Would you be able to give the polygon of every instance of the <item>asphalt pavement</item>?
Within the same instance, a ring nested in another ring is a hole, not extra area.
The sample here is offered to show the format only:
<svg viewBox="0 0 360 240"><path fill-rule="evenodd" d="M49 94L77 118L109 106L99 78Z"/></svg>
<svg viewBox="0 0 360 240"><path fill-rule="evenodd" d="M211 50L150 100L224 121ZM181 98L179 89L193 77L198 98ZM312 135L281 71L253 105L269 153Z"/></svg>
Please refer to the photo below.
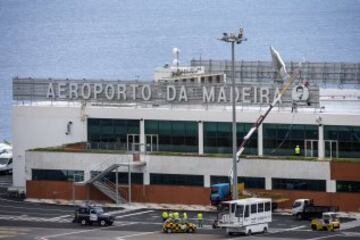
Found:
<svg viewBox="0 0 360 240"><path fill-rule="evenodd" d="M63 206L15 201L10 199L0 198L0 239L29 239L44 240L57 239L78 240L89 239L93 240L98 239L111 239L115 240L132 239L146 240L169 239L263 239L267 240L276 239L303 239L316 240L329 239L333 240L338 239L360 239L360 223L353 221L349 228L343 231L333 232L316 232L311 230L308 221L298 221L291 216L283 215L273 215L273 220L269 227L269 232L265 234L258 234L251 236L227 236L224 230L218 229L212 229L211 226L216 217L216 213L204 212L204 227L192 234L188 233L168 234L161 232L162 226L161 211L150 209L138 209L134 210L118 208L116 209L110 208L105 210L115 216L115 221L113 226L104 227L96 226L83 226L72 222L75 207L71 206ZM196 223L196 216L197 212L187 212L189 217L189 221Z"/></svg>

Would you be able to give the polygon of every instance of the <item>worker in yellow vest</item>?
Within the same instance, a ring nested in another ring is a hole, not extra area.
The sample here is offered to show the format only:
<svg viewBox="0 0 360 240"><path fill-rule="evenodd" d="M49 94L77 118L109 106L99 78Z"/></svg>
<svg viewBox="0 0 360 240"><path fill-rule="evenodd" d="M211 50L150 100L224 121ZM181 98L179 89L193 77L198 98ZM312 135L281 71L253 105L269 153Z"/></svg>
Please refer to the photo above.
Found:
<svg viewBox="0 0 360 240"><path fill-rule="evenodd" d="M163 211L161 216L162 216L163 221L166 221L169 217L168 212L167 211Z"/></svg>
<svg viewBox="0 0 360 240"><path fill-rule="evenodd" d="M295 154L296 156L300 156L301 150L299 145L296 145L295 150Z"/></svg>
<svg viewBox="0 0 360 240"><path fill-rule="evenodd" d="M178 212L174 212L173 217L174 215L174 220L180 220L180 216Z"/></svg>
<svg viewBox="0 0 360 240"><path fill-rule="evenodd" d="M169 211L168 218L174 219L174 215L171 211L170 213Z"/></svg>
<svg viewBox="0 0 360 240"><path fill-rule="evenodd" d="M199 228L203 226L203 214L202 213L198 213L197 216L198 222L198 226Z"/></svg>
<svg viewBox="0 0 360 240"><path fill-rule="evenodd" d="M183 215L183 222L186 223L188 219L188 216L186 212L184 212Z"/></svg>

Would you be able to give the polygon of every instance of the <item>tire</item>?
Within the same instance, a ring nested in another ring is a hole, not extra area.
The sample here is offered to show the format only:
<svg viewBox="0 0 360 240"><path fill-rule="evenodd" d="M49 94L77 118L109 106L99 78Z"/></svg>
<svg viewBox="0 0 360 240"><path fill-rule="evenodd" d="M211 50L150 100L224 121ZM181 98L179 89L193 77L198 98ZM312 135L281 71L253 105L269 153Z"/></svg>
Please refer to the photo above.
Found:
<svg viewBox="0 0 360 240"><path fill-rule="evenodd" d="M252 233L251 229L249 229L246 234L247 236L251 236L252 234Z"/></svg>
<svg viewBox="0 0 360 240"><path fill-rule="evenodd" d="M81 225L86 225L87 223L88 222L84 219L83 219L80 221Z"/></svg>
<svg viewBox="0 0 360 240"><path fill-rule="evenodd" d="M113 222L108 222L109 227L110 226L113 225Z"/></svg>
<svg viewBox="0 0 360 240"><path fill-rule="evenodd" d="M315 231L316 229L317 231L317 226L314 224L312 224L311 227L311 229Z"/></svg>
<svg viewBox="0 0 360 240"><path fill-rule="evenodd" d="M263 233L267 233L268 231L267 227L265 227L264 226Z"/></svg>
<svg viewBox="0 0 360 240"><path fill-rule="evenodd" d="M231 236L233 235L233 232L228 232L228 235Z"/></svg>
<svg viewBox="0 0 360 240"><path fill-rule="evenodd" d="M104 220L100 220L99 223L100 226L106 226L106 221Z"/></svg>

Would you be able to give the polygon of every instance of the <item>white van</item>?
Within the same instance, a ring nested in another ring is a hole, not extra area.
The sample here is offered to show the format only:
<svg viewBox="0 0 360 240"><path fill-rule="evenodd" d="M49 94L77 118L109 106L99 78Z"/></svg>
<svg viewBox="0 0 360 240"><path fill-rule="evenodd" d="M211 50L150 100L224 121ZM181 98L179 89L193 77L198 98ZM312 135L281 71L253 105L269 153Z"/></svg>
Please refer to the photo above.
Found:
<svg viewBox="0 0 360 240"><path fill-rule="evenodd" d="M248 199L235 200L223 202L223 204L228 205L227 209L219 218L217 223L217 227L225 228L227 233L231 235L234 233L243 233L247 235L251 235L252 233L267 232L269 228L268 223L272 222L272 215L271 206L272 204L271 199L265 198L246 198Z"/></svg>

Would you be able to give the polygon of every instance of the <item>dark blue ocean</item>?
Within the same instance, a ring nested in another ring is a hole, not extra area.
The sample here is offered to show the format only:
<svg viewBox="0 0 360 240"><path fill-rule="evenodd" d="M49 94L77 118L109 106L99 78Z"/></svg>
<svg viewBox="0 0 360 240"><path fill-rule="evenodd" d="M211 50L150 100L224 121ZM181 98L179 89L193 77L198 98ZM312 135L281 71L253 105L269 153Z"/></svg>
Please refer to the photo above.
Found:
<svg viewBox="0 0 360 240"><path fill-rule="evenodd" d="M171 61L171 48L176 47L181 48L181 63L188 64L192 58L215 59L230 58L230 47L215 39L225 32L237 31L240 26L244 27L248 41L236 48L237 60L270 60L268 48L270 44L278 49L285 60L299 61L360 62L360 1L352 0L336 0L318 1L303 0L293 1L285 0L249 1L229 0L183 0L179 1L161 0L109 0L103 1L89 0L85 1L63 0L48 1L42 0L0 0L0 140L5 139L11 140L11 81L14 76L28 77L91 78L116 79L152 79L153 69Z"/></svg>

